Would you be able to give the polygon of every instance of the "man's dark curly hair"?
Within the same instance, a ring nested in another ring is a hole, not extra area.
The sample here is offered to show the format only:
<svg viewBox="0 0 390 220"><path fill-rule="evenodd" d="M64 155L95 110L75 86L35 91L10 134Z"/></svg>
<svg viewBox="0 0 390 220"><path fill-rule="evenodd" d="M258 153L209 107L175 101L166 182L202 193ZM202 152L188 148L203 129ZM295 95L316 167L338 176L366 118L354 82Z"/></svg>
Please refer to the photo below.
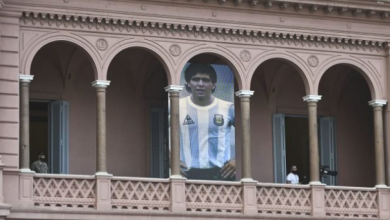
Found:
<svg viewBox="0 0 390 220"><path fill-rule="evenodd" d="M211 66L213 65L208 64L194 63L190 63L184 72L184 76L186 81L186 83L185 87L188 92L191 92L191 90L188 85L188 84L191 80L192 77L199 73L206 74L208 74L213 84L215 84L217 81L217 75L215 69ZM215 91L215 87L212 91L213 92Z"/></svg>

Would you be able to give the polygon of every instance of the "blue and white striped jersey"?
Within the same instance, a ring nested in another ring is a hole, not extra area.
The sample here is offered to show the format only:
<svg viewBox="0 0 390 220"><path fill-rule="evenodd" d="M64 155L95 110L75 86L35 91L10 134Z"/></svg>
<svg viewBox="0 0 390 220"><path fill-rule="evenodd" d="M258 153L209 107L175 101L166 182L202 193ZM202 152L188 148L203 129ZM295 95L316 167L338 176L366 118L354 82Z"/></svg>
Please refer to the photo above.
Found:
<svg viewBox="0 0 390 220"><path fill-rule="evenodd" d="M214 97L213 103L207 106L198 106L192 102L190 96L188 96L180 99L180 159L189 169L194 168L205 168L222 167L225 163L231 159L231 151L230 144L232 126L234 126L234 104Z"/></svg>

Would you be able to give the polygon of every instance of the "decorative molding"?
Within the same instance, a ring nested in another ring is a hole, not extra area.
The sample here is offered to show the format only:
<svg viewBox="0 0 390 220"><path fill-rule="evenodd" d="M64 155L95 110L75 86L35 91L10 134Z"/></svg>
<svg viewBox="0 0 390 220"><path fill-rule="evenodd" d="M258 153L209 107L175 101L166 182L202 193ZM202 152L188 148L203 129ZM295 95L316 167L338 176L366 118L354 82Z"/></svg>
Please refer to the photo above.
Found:
<svg viewBox="0 0 390 220"><path fill-rule="evenodd" d="M164 36L187 39L206 39L210 41L236 42L267 45L271 44L301 48L312 48L331 49L381 52L388 43L384 41L355 37L336 36L323 35L316 33L308 33L304 34L291 31L289 32L281 30L265 30L241 29L208 25L209 26L180 23L182 24L174 23L161 22L142 20L133 20L113 18L106 18L94 16L70 14L50 14L38 12L24 12L21 19L22 23L21 26L41 26L49 28L64 28L80 30L85 30L105 32L121 33L125 32L133 34L151 36L151 35Z"/></svg>
<svg viewBox="0 0 390 220"><path fill-rule="evenodd" d="M165 87L165 91L170 93L171 92L178 92L182 91L184 87L180 85L170 85Z"/></svg>
<svg viewBox="0 0 390 220"><path fill-rule="evenodd" d="M381 107L387 104L387 100L372 100L368 102L369 105L374 107L378 106Z"/></svg>
<svg viewBox="0 0 390 220"><path fill-rule="evenodd" d="M248 50L244 50L240 52L240 59L244 62L249 62L251 59L251 54Z"/></svg>
<svg viewBox="0 0 390 220"><path fill-rule="evenodd" d="M99 50L104 51L108 48L108 44L107 40L106 40L103 38L99 38L96 42L96 46Z"/></svg>
<svg viewBox="0 0 390 220"><path fill-rule="evenodd" d="M332 13L337 11L339 16L345 16L349 12L351 16L355 16L358 14L365 14L367 18L378 18L387 19L390 11L388 7L383 7L384 2L379 0L373 1L366 0L365 4L358 3L354 2L342 3L344 2L330 4L327 0L319 1L321 0L310 0L302 2L298 0L250 0L246 2L251 6L254 7L258 5L263 7L269 10L278 10L276 9L284 10L289 8L293 8L297 11L306 10L310 12L322 11L325 15L332 14L334 17L337 13ZM235 5L239 5L242 3L246 3L242 0L234 0ZM220 4L225 3L227 0L219 0Z"/></svg>
<svg viewBox="0 0 390 220"><path fill-rule="evenodd" d="M32 75L26 75L20 74L19 77L19 81L22 82L27 82L29 83L33 80L34 76Z"/></svg>
<svg viewBox="0 0 390 220"><path fill-rule="evenodd" d="M176 57L180 55L181 53L181 48L178 44L174 44L170 46L169 50L171 55Z"/></svg>
<svg viewBox="0 0 390 220"><path fill-rule="evenodd" d="M312 55L310 56L309 57L307 61L308 63L311 67L317 67L319 63L319 59L316 57L318 56Z"/></svg>
<svg viewBox="0 0 390 220"><path fill-rule="evenodd" d="M95 81L94 81L90 84L92 84L92 87L99 88L105 88L109 86L110 85L110 81L101 80L97 80Z"/></svg>
<svg viewBox="0 0 390 220"><path fill-rule="evenodd" d="M246 97L250 97L253 96L254 92L255 91L247 90L240 90L236 92L235 91L235 95L239 97L240 98Z"/></svg>
<svg viewBox="0 0 390 220"><path fill-rule="evenodd" d="M317 102L321 100L322 96L318 95L308 95L303 97L303 101L308 102Z"/></svg>

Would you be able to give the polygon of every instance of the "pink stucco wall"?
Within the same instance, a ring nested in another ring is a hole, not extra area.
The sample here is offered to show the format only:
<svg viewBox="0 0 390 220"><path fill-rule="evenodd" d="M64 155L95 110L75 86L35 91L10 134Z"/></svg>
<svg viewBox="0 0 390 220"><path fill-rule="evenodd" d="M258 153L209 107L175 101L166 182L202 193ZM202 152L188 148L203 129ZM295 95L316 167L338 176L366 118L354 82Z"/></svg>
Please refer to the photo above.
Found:
<svg viewBox="0 0 390 220"><path fill-rule="evenodd" d="M0 147L0 153L2 156L2 161L5 165L5 168L11 170L19 168L19 87L19 70L18 66L19 60L19 18L4 17L0 16Z"/></svg>
<svg viewBox="0 0 390 220"><path fill-rule="evenodd" d="M119 54L110 65L108 76L111 83L107 90L107 155L109 172L115 175L149 177L148 112L150 106L166 106L167 95L163 89L168 83L162 66L152 54L140 49L129 49ZM66 72L65 65L76 51L77 47L57 43L48 46L39 52L33 64L32 73L36 76L31 86L31 93L34 98L64 99L70 102L70 174L91 174L95 172L96 143L95 92L90 83L94 80L92 67L86 57L79 65L78 71L71 74L70 79L64 77ZM366 105L370 95L368 87L363 78L356 72L352 72L340 86L341 90L333 87L334 81L338 79L335 74L341 70L337 69L330 70L330 74L321 82L320 93L324 98L319 104L319 116L335 116L337 131L337 154L340 185L363 186L374 186L374 167L371 108ZM306 93L302 79L293 66L281 60L271 60L260 66L256 72L251 88L256 93L251 99L252 166L253 178L261 182L273 182L272 113L282 113L296 115L307 115L307 104L301 100ZM240 179L241 163L240 129L236 129L237 175ZM339 92L337 101L330 101L328 97ZM236 115L240 114L239 105L236 103ZM361 160L368 161L362 165ZM362 181L361 176L367 177Z"/></svg>
<svg viewBox="0 0 390 220"><path fill-rule="evenodd" d="M339 172L338 179L338 185L357 186L375 186L375 170L372 109L367 103L370 99L370 92L367 84L362 76L350 67L342 66L329 70L321 82L319 94L324 98L318 103L318 116L331 116L335 118L336 133L337 167ZM274 182L273 171L272 130L272 113L282 113L294 115L307 115L307 104L301 100L305 93L303 83L299 74L293 67L282 61L271 60L265 63L258 68L253 80L251 89L255 91L255 95L251 99L252 165L254 178L262 182ZM345 71L350 74L340 80L340 75Z"/></svg>
<svg viewBox="0 0 390 220"><path fill-rule="evenodd" d="M164 90L167 83L162 66L152 55L140 50L130 50L130 53L126 52L122 53L115 59L110 67L108 77L112 82L107 91L107 155L109 172L115 175L126 176L136 176L143 177L148 176L148 128L147 123L149 106L156 105L165 106L167 102L167 95ZM46 46L38 54L33 64L32 72L36 79L31 84L32 99L62 99L70 102L69 135L69 172L73 174L95 174L96 142L96 101L95 90L90 83L94 81L93 70L88 60L84 57L77 72L72 72L70 77L66 78L66 69L65 65L76 51L77 47L64 43L59 43ZM142 61L147 63L137 65ZM57 53L59 49L62 53ZM136 68L146 68L140 70Z"/></svg>

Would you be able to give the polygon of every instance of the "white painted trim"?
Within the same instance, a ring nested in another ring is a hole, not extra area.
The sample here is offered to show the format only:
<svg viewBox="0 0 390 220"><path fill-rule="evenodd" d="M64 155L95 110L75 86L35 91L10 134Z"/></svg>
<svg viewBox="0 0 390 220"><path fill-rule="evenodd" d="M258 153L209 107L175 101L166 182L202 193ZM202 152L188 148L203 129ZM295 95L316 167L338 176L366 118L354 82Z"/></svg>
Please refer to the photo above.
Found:
<svg viewBox="0 0 390 220"><path fill-rule="evenodd" d="M182 180L186 180L188 179L180 175L172 175L168 178L171 179L172 179L179 180L177 179Z"/></svg>
<svg viewBox="0 0 390 220"><path fill-rule="evenodd" d="M258 183L258 181L256 181L251 178L242 178L240 181L244 183L244 182L247 183Z"/></svg>
<svg viewBox="0 0 390 220"><path fill-rule="evenodd" d="M387 104L387 100L372 100L368 102L369 105L375 107L375 106L379 106L381 107Z"/></svg>
<svg viewBox="0 0 390 220"><path fill-rule="evenodd" d="M244 97L249 97L253 96L254 92L255 91L247 90L240 90L236 92L235 91L235 95L241 98Z"/></svg>
<svg viewBox="0 0 390 220"><path fill-rule="evenodd" d="M375 188L388 189L390 189L390 187L387 187L389 186L382 184L378 184L380 185L375 185Z"/></svg>
<svg viewBox="0 0 390 220"><path fill-rule="evenodd" d="M35 171L33 171L29 168L23 168L19 170L21 171L19 172L24 173L34 173L35 175Z"/></svg>
<svg viewBox="0 0 390 220"><path fill-rule="evenodd" d="M310 185L323 186L327 185L325 184L324 184L318 181L313 181L308 184Z"/></svg>
<svg viewBox="0 0 390 220"><path fill-rule="evenodd" d="M167 86L164 88L166 92L179 92L183 90L183 86L179 85L171 85Z"/></svg>
<svg viewBox="0 0 390 220"><path fill-rule="evenodd" d="M106 172L97 172L96 174L95 172L95 176L107 176L112 177L113 175Z"/></svg>
<svg viewBox="0 0 390 220"><path fill-rule="evenodd" d="M308 102L317 102L321 100L322 96L320 95L308 95L303 97L303 101Z"/></svg>
<svg viewBox="0 0 390 220"><path fill-rule="evenodd" d="M28 83L32 81L34 77L34 75L26 75L20 74L19 77L19 81L22 82L28 82Z"/></svg>
<svg viewBox="0 0 390 220"><path fill-rule="evenodd" d="M101 87L105 88L110 85L110 82L112 81L99 80L95 80L97 81L94 81L90 84L94 87Z"/></svg>

